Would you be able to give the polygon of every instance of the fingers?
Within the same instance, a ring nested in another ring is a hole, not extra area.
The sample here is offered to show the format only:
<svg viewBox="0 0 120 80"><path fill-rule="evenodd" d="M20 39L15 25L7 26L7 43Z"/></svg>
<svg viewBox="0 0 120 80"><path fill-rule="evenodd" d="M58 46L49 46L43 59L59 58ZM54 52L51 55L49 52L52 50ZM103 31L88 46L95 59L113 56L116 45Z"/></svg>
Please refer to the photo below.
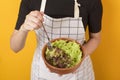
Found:
<svg viewBox="0 0 120 80"><path fill-rule="evenodd" d="M42 12L37 11L34 11L30 12L30 15L37 18L42 21L43 21L43 17L44 13Z"/></svg>
<svg viewBox="0 0 120 80"><path fill-rule="evenodd" d="M43 22L41 20L33 16L29 15L27 15L27 17L25 21L25 23L34 28L37 29L41 26L41 22Z"/></svg>
<svg viewBox="0 0 120 80"><path fill-rule="evenodd" d="M82 54L83 55L82 58L86 57L87 56L89 55L85 52L85 47L83 46L81 46Z"/></svg>
<svg viewBox="0 0 120 80"><path fill-rule="evenodd" d="M35 30L40 28L39 25L38 25L35 23L31 21L29 21L24 24L24 25L27 30Z"/></svg>
<svg viewBox="0 0 120 80"><path fill-rule="evenodd" d="M25 21L23 25L25 29L30 30L34 30L39 29L42 25L43 20L44 21L43 17L44 13L43 12L35 11L31 11L26 17Z"/></svg>

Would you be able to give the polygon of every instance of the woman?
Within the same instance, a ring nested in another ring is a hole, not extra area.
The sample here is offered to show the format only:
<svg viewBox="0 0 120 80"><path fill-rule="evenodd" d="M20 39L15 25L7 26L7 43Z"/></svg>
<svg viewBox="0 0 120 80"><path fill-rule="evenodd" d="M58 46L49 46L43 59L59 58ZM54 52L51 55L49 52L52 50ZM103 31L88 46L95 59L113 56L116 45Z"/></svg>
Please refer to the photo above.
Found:
<svg viewBox="0 0 120 80"><path fill-rule="evenodd" d="M38 45L35 51L34 57L33 58L31 76L31 80L94 80L94 74L90 57L89 55L92 54L95 49L96 49L100 42L101 25L102 11L102 7L101 0L46 0L46 6L43 4L45 0L22 0L19 13L18 18L15 29L11 37L11 42L10 42L12 50L16 52L18 52L23 48L26 41L26 38L28 34L31 30L34 30L36 32L37 36ZM45 65L41 57L41 53L40 53L43 46L47 41L47 39L44 32L42 27L42 23L44 23L44 25L50 37L50 39L52 39L60 37L67 37L72 38L78 41L82 44L83 50L83 52L86 57L79 68L73 73L70 73L65 75L59 76L59 74L53 73L48 70ZM89 32L89 40L85 43L84 44L85 38L85 31L88 24Z"/></svg>

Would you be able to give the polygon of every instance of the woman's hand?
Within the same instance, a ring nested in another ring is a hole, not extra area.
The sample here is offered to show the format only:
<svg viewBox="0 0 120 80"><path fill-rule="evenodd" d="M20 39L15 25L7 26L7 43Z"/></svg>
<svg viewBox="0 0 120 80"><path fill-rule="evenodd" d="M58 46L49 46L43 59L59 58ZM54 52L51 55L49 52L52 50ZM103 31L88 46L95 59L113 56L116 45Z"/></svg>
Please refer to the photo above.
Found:
<svg viewBox="0 0 120 80"><path fill-rule="evenodd" d="M26 18L23 24L20 29L20 30L29 31L38 29L42 26L43 18L43 12L37 11L31 11L26 17Z"/></svg>
<svg viewBox="0 0 120 80"><path fill-rule="evenodd" d="M24 48L25 43L27 35L30 30L35 30L40 28L42 24L43 20L43 13L38 11L31 11L26 17L26 18L24 22L21 26L19 30L15 30L12 35L10 41L10 46L13 51L17 53L18 52L22 49Z"/></svg>

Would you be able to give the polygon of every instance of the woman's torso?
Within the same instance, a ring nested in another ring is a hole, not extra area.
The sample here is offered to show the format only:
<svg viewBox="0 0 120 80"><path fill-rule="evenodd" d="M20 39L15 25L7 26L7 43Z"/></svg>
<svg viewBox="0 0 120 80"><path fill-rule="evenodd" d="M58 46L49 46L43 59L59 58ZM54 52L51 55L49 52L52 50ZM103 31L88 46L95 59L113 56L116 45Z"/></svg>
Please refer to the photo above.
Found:
<svg viewBox="0 0 120 80"><path fill-rule="evenodd" d="M45 11L45 15L46 14L54 18L58 18L69 17L73 17L74 15L74 0L47 0ZM79 7L80 11L80 15L79 13L80 17L82 17L83 21L82 19L85 30L88 23L88 12L90 8L91 8L93 4L91 0L77 0L77 2L81 4L80 9ZM29 2L29 6L31 10L40 10L41 0L30 0Z"/></svg>

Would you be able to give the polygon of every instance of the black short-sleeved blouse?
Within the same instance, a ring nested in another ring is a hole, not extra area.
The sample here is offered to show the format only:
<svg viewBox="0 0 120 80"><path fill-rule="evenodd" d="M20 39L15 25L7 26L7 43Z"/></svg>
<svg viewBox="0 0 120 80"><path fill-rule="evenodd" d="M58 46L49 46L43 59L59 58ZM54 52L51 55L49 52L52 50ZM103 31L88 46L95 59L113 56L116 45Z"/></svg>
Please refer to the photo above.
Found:
<svg viewBox="0 0 120 80"><path fill-rule="evenodd" d="M95 33L99 32L101 30L101 26L102 12L102 7L101 0L77 0L79 4L80 2L81 6L79 9L80 9L80 17L82 17L84 26L86 30L86 28L87 24L89 28L89 30L90 32ZM45 14L46 14L52 17L56 18L69 17L73 17L74 13L74 0L47 0L47 2L45 10ZM25 19L25 16L30 12L34 10L40 10L41 0L22 0L21 2L18 18L15 29L18 30L19 30L20 27L23 23Z"/></svg>

